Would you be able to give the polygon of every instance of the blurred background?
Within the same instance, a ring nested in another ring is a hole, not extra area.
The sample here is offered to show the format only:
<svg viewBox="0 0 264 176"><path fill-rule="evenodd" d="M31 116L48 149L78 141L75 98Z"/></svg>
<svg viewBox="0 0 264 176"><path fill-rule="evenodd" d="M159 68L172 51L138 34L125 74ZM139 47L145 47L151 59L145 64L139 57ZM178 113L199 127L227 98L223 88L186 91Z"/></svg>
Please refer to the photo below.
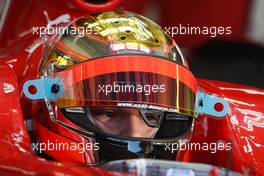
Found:
<svg viewBox="0 0 264 176"><path fill-rule="evenodd" d="M264 9L264 0L164 0L0 0L0 30L1 34L0 43L0 54L13 47L18 48L19 46L14 44L23 38L27 38L31 28L30 24L42 24L46 23L47 19L55 19L59 16L61 12L76 17L84 15L88 12L101 11L114 8L120 8L138 13L151 19L162 26L165 31L167 28L170 33L183 52L189 63L190 68L197 77L216 80L238 83L260 88L264 88ZM211 30L218 28L219 32L215 35L196 33L180 34L180 26ZM11 13L17 13L17 19L8 18ZM178 33L172 33L172 29L177 29ZM44 12L50 16L45 16Z"/></svg>

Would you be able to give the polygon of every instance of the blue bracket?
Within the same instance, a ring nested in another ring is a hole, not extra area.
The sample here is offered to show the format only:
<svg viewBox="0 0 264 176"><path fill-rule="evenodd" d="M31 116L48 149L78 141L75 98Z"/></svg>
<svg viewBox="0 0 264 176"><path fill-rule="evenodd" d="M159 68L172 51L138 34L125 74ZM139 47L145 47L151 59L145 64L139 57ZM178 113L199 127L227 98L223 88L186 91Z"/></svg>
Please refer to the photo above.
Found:
<svg viewBox="0 0 264 176"><path fill-rule="evenodd" d="M142 151L142 147L140 147L140 142L136 141L126 141L128 146L128 150L134 153L137 153Z"/></svg>
<svg viewBox="0 0 264 176"><path fill-rule="evenodd" d="M224 99L219 97L202 92L198 91L196 105L197 113L198 115L203 114L205 114L217 117L223 117L227 115L229 110L229 106L228 102ZM221 107L220 110L215 107L218 105Z"/></svg>
<svg viewBox="0 0 264 176"><path fill-rule="evenodd" d="M55 100L60 96L63 94L64 90L63 82L60 79L56 78L43 78L41 79L29 80L24 83L23 86L23 91L26 97L32 100L40 100L42 99ZM29 90L32 85L35 89L36 90L35 93L30 92Z"/></svg>

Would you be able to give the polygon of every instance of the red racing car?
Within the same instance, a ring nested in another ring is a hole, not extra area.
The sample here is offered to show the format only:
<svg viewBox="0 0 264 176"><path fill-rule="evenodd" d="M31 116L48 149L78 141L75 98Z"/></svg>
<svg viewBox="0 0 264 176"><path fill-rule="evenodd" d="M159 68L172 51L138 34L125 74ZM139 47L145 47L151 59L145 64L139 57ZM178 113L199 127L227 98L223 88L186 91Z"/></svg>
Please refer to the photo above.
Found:
<svg viewBox="0 0 264 176"><path fill-rule="evenodd" d="M13 0L2 2L0 25L0 130L0 175L169 175L261 175L264 168L262 131L264 124L264 91L256 88L218 81L198 79L192 74L187 62L176 43L159 25L140 15L120 9L121 0L95 0L87 1L79 0L35 1L30 2Z"/></svg>

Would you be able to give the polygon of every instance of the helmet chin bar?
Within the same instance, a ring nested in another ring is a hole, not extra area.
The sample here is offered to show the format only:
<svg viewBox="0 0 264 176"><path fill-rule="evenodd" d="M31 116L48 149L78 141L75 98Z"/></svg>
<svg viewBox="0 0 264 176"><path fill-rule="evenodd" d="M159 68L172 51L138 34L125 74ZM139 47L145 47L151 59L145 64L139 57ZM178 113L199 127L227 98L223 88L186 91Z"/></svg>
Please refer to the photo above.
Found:
<svg viewBox="0 0 264 176"><path fill-rule="evenodd" d="M157 140L157 143L153 140L146 140L142 141L139 139L134 138L116 137L110 135L90 132L82 129L78 129L68 124L61 121L56 118L57 106L53 108L49 100L45 99L45 102L48 109L50 118L53 122L58 124L67 129L83 137L88 140L93 140L99 143L99 151L86 151L91 153L94 161L91 163L87 158L85 164L88 166L98 166L110 161L117 160L127 159L144 158L158 159L175 160L176 158L176 152L166 151L165 148L165 143L171 143L171 142L175 143L179 141L176 138L170 141L168 140ZM164 152L154 152L160 150ZM88 155L84 157L89 157Z"/></svg>
<svg viewBox="0 0 264 176"><path fill-rule="evenodd" d="M106 162L119 159L123 159L146 158L167 159L176 160L176 152L171 153L170 151L165 151L165 143L177 142L176 138L170 141L168 140L159 140L155 141L150 139L148 140L140 141L140 139L132 138L119 137L119 138L109 135L97 133L90 132L85 130L78 129L57 119L55 114L57 113L57 105L55 108L55 112L49 100L45 99L45 102L49 112L50 119L55 123L57 123L67 129L85 138L93 139L97 142L99 142L99 145L103 147L102 151L92 151L95 156L95 163L87 163L85 164L91 166L91 165L95 166L103 164ZM164 154L160 151L157 155L155 152L155 148L159 148L157 147L161 148L158 150L164 150ZM112 153L119 154L121 151L122 155L118 157ZM100 161L100 158L107 158L107 160ZM107 146L103 145L107 144ZM99 154L99 159L98 157Z"/></svg>
<svg viewBox="0 0 264 176"><path fill-rule="evenodd" d="M85 138L90 138L95 139L95 141L99 143L99 149L98 151L99 159L102 158L106 159L104 160L97 161L97 165L103 164L108 161L126 159L145 158L175 160L176 158L176 152L166 151L165 148L165 143L178 142L176 138L170 141L168 140L161 140L156 142L150 139L148 140L142 140L134 138L115 137L110 135L90 132L75 128L59 120L56 121L56 122L67 129L80 135ZM164 152L154 152L158 149Z"/></svg>

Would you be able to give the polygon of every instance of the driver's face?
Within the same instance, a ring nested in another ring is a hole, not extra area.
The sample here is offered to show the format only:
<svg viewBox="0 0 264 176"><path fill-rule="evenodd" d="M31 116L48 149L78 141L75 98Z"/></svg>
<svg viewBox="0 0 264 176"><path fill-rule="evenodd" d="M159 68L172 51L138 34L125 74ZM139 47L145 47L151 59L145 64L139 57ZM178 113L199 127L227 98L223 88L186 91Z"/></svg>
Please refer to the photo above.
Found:
<svg viewBox="0 0 264 176"><path fill-rule="evenodd" d="M107 133L120 136L145 138L152 137L154 136L158 129L156 128L149 127L145 122L141 116L140 112L135 108L129 108L107 107L90 107L90 112L98 127L103 131Z"/></svg>

